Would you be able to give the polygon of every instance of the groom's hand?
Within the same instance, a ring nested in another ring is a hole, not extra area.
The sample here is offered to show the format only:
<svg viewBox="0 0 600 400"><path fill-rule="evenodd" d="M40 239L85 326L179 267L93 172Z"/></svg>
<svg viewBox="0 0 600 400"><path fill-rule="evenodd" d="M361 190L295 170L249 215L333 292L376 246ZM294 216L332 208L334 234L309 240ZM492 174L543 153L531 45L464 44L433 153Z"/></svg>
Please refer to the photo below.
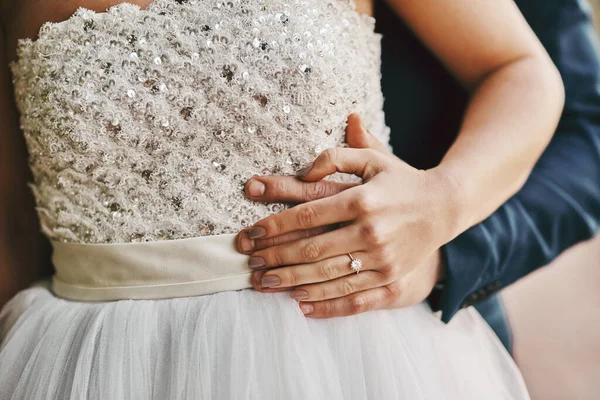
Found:
<svg viewBox="0 0 600 400"><path fill-rule="evenodd" d="M337 298L311 302L301 302L300 306L304 313L312 317L323 318L355 314L374 309L388 309L413 305L425 300L443 272L439 249L419 267L413 269L401 278L389 284L368 289ZM316 182L306 182L295 177L283 176L262 176L251 179L246 185L245 191L247 196L257 201L266 202L304 203L335 195L355 185L321 180ZM259 250L314 236L336 228L338 226L327 226L293 232L267 239L253 239L249 228L239 233L236 242L238 250L248 255ZM368 148L387 153L387 148L383 145L363 127L358 116L354 115L349 117L347 132L347 143L353 148ZM270 276L264 276L268 269L264 269L255 272L252 276L252 283L255 289L262 292L277 292L293 289L293 287L273 288Z"/></svg>

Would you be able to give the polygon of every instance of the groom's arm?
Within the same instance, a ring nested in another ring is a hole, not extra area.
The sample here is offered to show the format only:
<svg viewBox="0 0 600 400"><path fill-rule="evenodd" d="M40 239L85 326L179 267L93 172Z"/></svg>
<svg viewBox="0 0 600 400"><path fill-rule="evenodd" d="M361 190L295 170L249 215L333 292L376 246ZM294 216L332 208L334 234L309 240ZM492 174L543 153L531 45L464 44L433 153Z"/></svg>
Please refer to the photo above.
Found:
<svg viewBox="0 0 600 400"><path fill-rule="evenodd" d="M489 218L465 232L443 248L447 270L445 285L440 304L443 320L448 321L461 307L475 303L542 266L547 264L565 249L592 236L599 230L600 222L600 47L587 10L582 9L581 2L569 2L560 12L560 30L555 33L554 49L550 53L562 76L566 89L565 109L555 136L522 189Z"/></svg>

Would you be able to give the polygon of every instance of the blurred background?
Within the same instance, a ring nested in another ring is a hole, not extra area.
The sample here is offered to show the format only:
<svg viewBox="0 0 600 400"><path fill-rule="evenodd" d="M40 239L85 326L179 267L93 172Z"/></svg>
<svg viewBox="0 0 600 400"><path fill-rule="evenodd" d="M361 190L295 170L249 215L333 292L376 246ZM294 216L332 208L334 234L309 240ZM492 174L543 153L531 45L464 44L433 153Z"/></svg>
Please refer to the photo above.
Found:
<svg viewBox="0 0 600 400"><path fill-rule="evenodd" d="M553 263L504 290L502 296L514 336L513 349L515 358L523 373L533 400L585 400L600 399L600 236L588 242L581 244L566 252ZM589 0L595 10L596 28L600 35L600 0Z"/></svg>
<svg viewBox="0 0 600 400"><path fill-rule="evenodd" d="M595 11L596 21L597 29L600 33L600 29L598 29L598 25L600 24L600 0L591 0L590 2L592 5Z"/></svg>

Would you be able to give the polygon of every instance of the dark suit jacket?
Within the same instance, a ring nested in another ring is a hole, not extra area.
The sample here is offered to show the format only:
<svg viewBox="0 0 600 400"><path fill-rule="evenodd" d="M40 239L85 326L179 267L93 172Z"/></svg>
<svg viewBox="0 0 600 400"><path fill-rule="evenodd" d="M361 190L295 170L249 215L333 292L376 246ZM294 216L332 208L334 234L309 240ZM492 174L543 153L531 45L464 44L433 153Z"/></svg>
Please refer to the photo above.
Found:
<svg viewBox="0 0 600 400"><path fill-rule="evenodd" d="M600 226L600 55L597 38L590 19L590 6L583 0L516 0L517 4L559 69L566 87L566 105L556 134L523 188L485 221L468 230L443 248L447 269L447 276L440 304L443 320L448 321L461 307L475 303L549 262L565 249L594 235ZM387 121L391 129L391 143L398 157L419 168L430 168L438 164L456 136L467 99L466 93L383 2L378 2L375 9L378 31L383 34L382 47L382 69Z"/></svg>

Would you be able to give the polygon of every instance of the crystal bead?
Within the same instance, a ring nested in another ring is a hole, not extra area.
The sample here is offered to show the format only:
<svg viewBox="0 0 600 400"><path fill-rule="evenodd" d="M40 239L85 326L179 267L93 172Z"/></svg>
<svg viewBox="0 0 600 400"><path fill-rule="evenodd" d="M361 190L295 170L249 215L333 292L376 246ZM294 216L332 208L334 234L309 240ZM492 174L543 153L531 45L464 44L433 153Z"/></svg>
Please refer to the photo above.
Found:
<svg viewBox="0 0 600 400"><path fill-rule="evenodd" d="M215 228L216 227L212 224L208 224L206 225L201 225L199 228L199 233L204 236L212 234Z"/></svg>
<svg viewBox="0 0 600 400"><path fill-rule="evenodd" d="M148 183L150 182L152 174L153 171L149 170L144 170L141 175L144 180Z"/></svg>
<svg viewBox="0 0 600 400"><path fill-rule="evenodd" d="M135 233L131 235L130 234L129 241L132 242L142 242L144 237L144 235L140 233Z"/></svg>
<svg viewBox="0 0 600 400"><path fill-rule="evenodd" d="M225 165L219 163L215 161L212 161L212 164L215 169L220 172L221 172L226 168Z"/></svg>
<svg viewBox="0 0 600 400"><path fill-rule="evenodd" d="M192 114L193 108L191 107L185 107L180 111L180 115L187 121L190 120Z"/></svg>

